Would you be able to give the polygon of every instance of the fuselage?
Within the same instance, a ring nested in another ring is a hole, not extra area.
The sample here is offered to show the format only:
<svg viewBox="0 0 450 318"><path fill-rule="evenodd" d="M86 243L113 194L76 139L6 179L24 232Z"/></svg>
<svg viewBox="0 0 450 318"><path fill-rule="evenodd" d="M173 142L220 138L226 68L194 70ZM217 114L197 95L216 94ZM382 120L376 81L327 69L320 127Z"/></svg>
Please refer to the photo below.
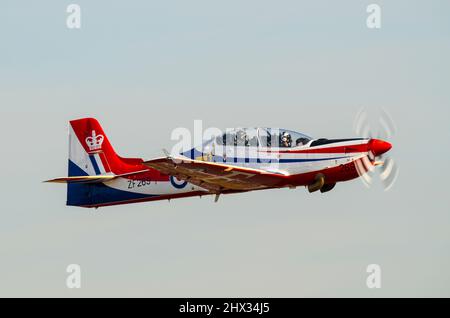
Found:
<svg viewBox="0 0 450 318"><path fill-rule="evenodd" d="M326 183L332 184L353 179L359 176L355 163L359 159L367 156L370 139L356 138L331 140L325 139L311 140L305 145L290 148L278 147L252 147L230 146L222 147L212 144L206 147L193 148L181 154L188 158L226 164L235 166L266 170L270 172L281 173L289 175L283 182L269 188L306 186L312 183L317 173L322 173L325 177ZM207 190L185 181L179 180L175 177L162 174L156 170L143 166L136 169L149 170L146 172L135 176L119 178L111 181L96 190L100 192L103 187L108 203L96 203L97 206L170 199L194 196L200 196L209 194ZM118 197L116 202L110 202L109 188L130 194ZM233 193L241 191L226 191L223 193Z"/></svg>
<svg viewBox="0 0 450 318"><path fill-rule="evenodd" d="M165 158L145 161L139 158L123 158L116 153L99 123L95 118L83 118L69 122L69 162L68 177L57 178L48 181L68 183L67 206L98 207L102 206L215 194L217 199L220 194L243 192L263 189L304 186L311 192L317 191L326 192L331 190L336 183L356 178L374 163L374 158L390 149L390 144L380 140L363 138L341 139L315 139L300 133L284 129L262 128L237 128L215 136L195 147L180 151L173 151L177 156L191 162L188 167L183 166L177 170L177 165L168 153ZM363 170L358 165L364 158Z"/></svg>

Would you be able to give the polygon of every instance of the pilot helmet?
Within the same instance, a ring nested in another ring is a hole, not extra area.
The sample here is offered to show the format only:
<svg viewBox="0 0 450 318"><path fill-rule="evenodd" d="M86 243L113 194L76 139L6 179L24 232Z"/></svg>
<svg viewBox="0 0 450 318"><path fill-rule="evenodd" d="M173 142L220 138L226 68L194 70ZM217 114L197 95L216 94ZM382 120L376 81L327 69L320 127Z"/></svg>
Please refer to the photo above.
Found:
<svg viewBox="0 0 450 318"><path fill-rule="evenodd" d="M290 146L292 141L291 135L287 132L283 132L281 135L281 142L283 145Z"/></svg>

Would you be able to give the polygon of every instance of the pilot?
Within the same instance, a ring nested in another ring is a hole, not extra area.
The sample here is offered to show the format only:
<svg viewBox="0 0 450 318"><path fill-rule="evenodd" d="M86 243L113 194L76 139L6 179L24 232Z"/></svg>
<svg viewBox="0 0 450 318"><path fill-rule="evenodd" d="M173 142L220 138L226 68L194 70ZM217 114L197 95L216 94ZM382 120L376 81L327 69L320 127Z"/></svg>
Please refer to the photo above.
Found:
<svg viewBox="0 0 450 318"><path fill-rule="evenodd" d="M248 144L248 139L246 133L242 130L238 130L236 134L235 145L240 146L247 146Z"/></svg>
<svg viewBox="0 0 450 318"><path fill-rule="evenodd" d="M296 146L301 146L305 145L310 141L306 138L298 138L296 141Z"/></svg>
<svg viewBox="0 0 450 318"><path fill-rule="evenodd" d="M292 139L290 134L286 132L283 132L280 136L280 146L283 147L291 147L292 143Z"/></svg>

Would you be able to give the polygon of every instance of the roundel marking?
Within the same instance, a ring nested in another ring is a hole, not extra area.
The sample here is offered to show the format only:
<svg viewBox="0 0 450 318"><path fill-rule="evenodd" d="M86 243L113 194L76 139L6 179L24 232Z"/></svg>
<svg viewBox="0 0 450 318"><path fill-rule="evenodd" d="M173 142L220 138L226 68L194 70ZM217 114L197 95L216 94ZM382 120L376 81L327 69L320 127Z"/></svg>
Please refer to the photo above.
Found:
<svg viewBox="0 0 450 318"><path fill-rule="evenodd" d="M178 189L182 189L183 188L187 185L187 181L181 181L181 183L180 184L180 180L179 180L175 177L174 176L170 176L170 181L173 186Z"/></svg>

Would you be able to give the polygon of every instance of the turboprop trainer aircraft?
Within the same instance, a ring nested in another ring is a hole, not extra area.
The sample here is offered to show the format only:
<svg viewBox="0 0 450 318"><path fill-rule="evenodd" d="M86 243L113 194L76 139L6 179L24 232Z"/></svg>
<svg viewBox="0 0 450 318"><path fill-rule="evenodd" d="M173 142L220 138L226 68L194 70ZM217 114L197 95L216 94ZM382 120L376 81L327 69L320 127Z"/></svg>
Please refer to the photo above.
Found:
<svg viewBox="0 0 450 318"><path fill-rule="evenodd" d="M304 186L311 192L319 191L323 193L332 190L337 183L357 178L381 163L376 158L391 149L391 144L383 140L364 138L338 139L314 139L306 135L285 129L263 128L237 128L216 136L189 150L173 155L165 151L166 156L146 161L139 158L125 158L118 155L114 150L98 121L92 117L69 121L69 148L68 177L53 179L46 182L67 183L67 206L95 207L214 194L216 202L221 194L237 193L265 189Z"/></svg>

